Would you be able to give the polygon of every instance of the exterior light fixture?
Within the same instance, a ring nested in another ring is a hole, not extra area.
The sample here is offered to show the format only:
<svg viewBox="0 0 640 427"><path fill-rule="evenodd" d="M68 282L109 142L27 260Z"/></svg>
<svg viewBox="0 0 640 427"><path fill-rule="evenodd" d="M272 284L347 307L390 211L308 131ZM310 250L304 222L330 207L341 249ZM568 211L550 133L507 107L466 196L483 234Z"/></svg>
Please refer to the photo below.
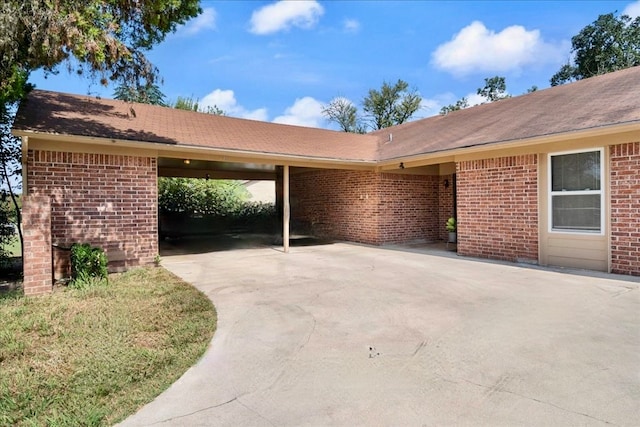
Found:
<svg viewBox="0 0 640 427"><path fill-rule="evenodd" d="M186 159L182 161L184 162L183 163L187 165L191 164L190 163L190 159Z"/></svg>
<svg viewBox="0 0 640 427"><path fill-rule="evenodd" d="M446 179L444 181L444 187L447 188L449 187L449 181L450 180Z"/></svg>
<svg viewBox="0 0 640 427"><path fill-rule="evenodd" d="M401 162L399 166L400 169L404 169L405 167L403 162Z"/></svg>

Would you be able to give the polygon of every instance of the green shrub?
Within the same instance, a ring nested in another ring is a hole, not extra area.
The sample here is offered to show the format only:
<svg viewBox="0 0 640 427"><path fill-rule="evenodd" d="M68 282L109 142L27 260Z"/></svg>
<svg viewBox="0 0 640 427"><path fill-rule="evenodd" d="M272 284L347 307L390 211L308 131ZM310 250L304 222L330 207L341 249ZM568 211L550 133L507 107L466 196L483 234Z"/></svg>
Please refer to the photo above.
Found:
<svg viewBox="0 0 640 427"><path fill-rule="evenodd" d="M276 216L276 212L275 206L273 203L255 202L246 202L240 209L235 212L233 212L231 216L237 219L242 220L249 220L268 219Z"/></svg>
<svg viewBox="0 0 640 427"><path fill-rule="evenodd" d="M258 224L268 227L276 221L276 209L274 203L253 202L249 200L250 194L240 181L230 180L208 180L193 178L171 178L161 177L158 181L158 206L161 219L161 235L175 235L174 224L182 224L183 232L188 229L190 234L196 234L205 227L210 230L228 227L253 225ZM192 219L204 219L193 224ZM162 218L171 218L171 220L162 222Z"/></svg>
<svg viewBox="0 0 640 427"><path fill-rule="evenodd" d="M73 244L71 247L71 279L70 286L78 288L84 288L89 287L107 280L107 258L102 248L97 247L93 247L89 244L84 244Z"/></svg>
<svg viewBox="0 0 640 427"><path fill-rule="evenodd" d="M211 215L226 216L241 209L250 197L248 190L237 180L209 180L190 178L171 178L161 177L158 181L158 205L160 213L189 213L201 215Z"/></svg>
<svg viewBox="0 0 640 427"><path fill-rule="evenodd" d="M456 218L452 217L448 219L445 225L447 231L450 232L456 232L457 228Z"/></svg>

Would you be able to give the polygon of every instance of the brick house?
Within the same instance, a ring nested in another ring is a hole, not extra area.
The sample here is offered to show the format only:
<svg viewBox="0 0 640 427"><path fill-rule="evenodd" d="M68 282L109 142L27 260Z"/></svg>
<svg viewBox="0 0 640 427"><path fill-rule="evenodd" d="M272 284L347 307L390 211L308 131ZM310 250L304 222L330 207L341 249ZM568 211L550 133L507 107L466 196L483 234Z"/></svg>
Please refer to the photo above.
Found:
<svg viewBox="0 0 640 427"><path fill-rule="evenodd" d="M288 242L289 222L319 236L378 245L424 239L434 241L445 239L444 222L454 214L458 221L458 253L470 256L640 275L640 66L609 74L362 135L230 118L147 105L35 90L20 107L13 132L23 140L25 259L25 293L42 293L51 288L52 277L64 274L67 267L56 248L81 240L104 247L113 263L121 268L150 263L158 252L157 221L157 176L179 176L276 180L278 205L283 213L285 249Z"/></svg>

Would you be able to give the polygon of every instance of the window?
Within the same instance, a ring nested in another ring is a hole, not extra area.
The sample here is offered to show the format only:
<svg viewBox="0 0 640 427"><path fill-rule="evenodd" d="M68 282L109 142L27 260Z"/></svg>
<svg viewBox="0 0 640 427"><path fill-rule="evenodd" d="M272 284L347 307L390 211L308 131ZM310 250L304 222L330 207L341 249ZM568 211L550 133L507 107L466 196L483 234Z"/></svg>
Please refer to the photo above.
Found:
<svg viewBox="0 0 640 427"><path fill-rule="evenodd" d="M603 216L602 165L603 150L585 152L552 154L549 161L550 175L550 231L567 232L603 233Z"/></svg>

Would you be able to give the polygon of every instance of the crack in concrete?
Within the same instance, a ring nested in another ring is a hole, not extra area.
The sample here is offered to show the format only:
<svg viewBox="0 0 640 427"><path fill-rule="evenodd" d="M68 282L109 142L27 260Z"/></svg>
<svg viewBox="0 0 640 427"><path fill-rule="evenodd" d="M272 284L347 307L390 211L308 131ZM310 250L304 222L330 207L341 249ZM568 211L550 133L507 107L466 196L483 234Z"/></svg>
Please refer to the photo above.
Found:
<svg viewBox="0 0 640 427"><path fill-rule="evenodd" d="M427 343L427 340L423 340L416 348L411 356L412 358L416 356L422 349L426 347Z"/></svg>
<svg viewBox="0 0 640 427"><path fill-rule="evenodd" d="M313 314L298 305L293 306L297 308L309 316L313 322L312 326L306 337L306 338L302 344L300 345L296 351L296 353L299 353L309 342L312 335L315 331L317 323L317 320Z"/></svg>
<svg viewBox="0 0 640 427"><path fill-rule="evenodd" d="M638 291L638 288L634 287L626 286L622 286L621 289L616 287L616 290L612 290L610 287L596 286L598 289L607 293L613 298L616 298L629 292L636 291Z"/></svg>
<svg viewBox="0 0 640 427"><path fill-rule="evenodd" d="M275 427L275 424L270 420L266 417L254 409L245 404L241 401L238 398L237 402L242 406L256 415L262 419L268 422L270 425Z"/></svg>
<svg viewBox="0 0 640 427"><path fill-rule="evenodd" d="M532 397L520 394L503 388L498 384L495 386L489 386L471 381L466 379L462 379L464 382L486 389L490 390L490 394L498 392L502 392L520 397L526 399L534 401L541 404L548 405L566 412L572 413L586 417L606 424L613 425L617 425L609 421L598 418L588 414L576 411L566 408L562 407L550 402L545 401ZM457 384L458 383L454 381L450 381L453 382Z"/></svg>
<svg viewBox="0 0 640 427"><path fill-rule="evenodd" d="M310 317L313 322L312 326L305 339L298 346L292 353L291 359L287 362L286 366L281 369L280 373L274 381L268 386L262 389L264 391L269 390L275 386L286 374L288 371L287 369L291 363L291 360L296 358L297 354L301 352L304 347L309 343L311 337L315 331L317 323L316 317L308 311L297 305L292 306L297 308Z"/></svg>
<svg viewBox="0 0 640 427"><path fill-rule="evenodd" d="M231 403L235 401L239 401L239 397L237 396L227 401L213 405L193 411L189 413L183 414L169 418L158 421L149 425L156 425L187 417L192 415L212 409L218 408L226 405Z"/></svg>
<svg viewBox="0 0 640 427"><path fill-rule="evenodd" d="M246 409L253 413L262 419L268 422L270 425L275 426L273 422L263 415L240 400L240 397L244 396L245 394L234 397L227 401L196 410L189 413L183 414L155 422L149 425L157 425L173 421L194 415L205 411L222 407L231 403L236 402Z"/></svg>
<svg viewBox="0 0 640 427"><path fill-rule="evenodd" d="M624 289L618 292L613 294L612 297L612 298L616 298L622 295L635 290L637 289L629 288L624 288Z"/></svg>

